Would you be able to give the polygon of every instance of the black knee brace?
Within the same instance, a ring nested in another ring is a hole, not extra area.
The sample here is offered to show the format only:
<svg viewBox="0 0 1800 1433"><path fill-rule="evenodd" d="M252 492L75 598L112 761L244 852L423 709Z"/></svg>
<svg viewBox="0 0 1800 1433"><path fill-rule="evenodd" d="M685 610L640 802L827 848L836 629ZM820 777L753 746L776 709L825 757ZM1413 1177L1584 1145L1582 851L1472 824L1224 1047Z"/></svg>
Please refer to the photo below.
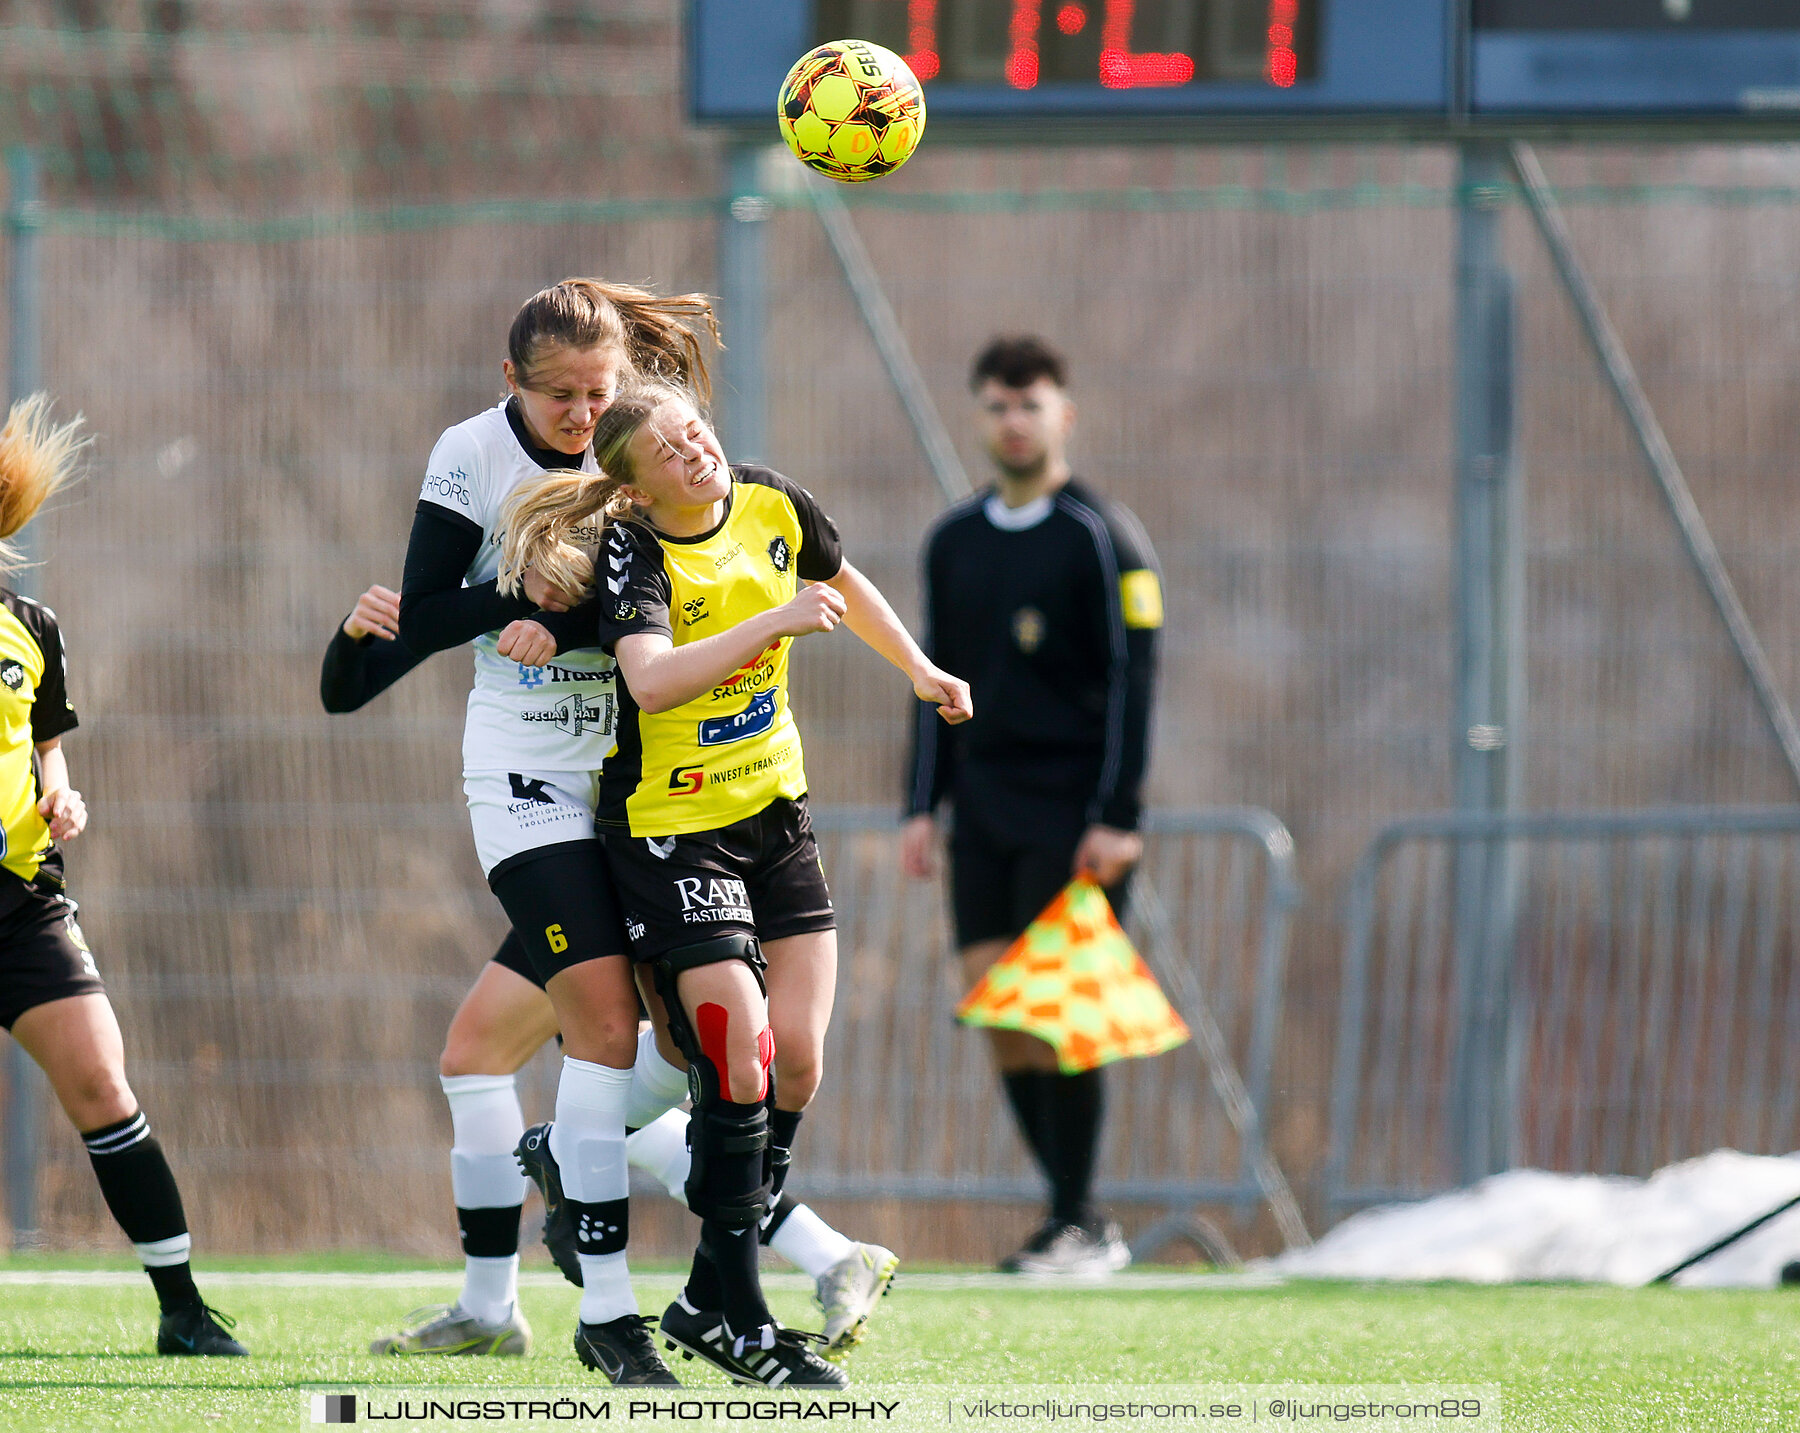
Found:
<svg viewBox="0 0 1800 1433"><path fill-rule="evenodd" d="M654 982L667 1013L671 1036L687 1060L694 1111L689 1123L690 1170L684 1189L690 1209L702 1218L736 1230L757 1226L767 1211L771 1196L767 1165L769 1142L769 1112L773 1102L773 1077L766 1097L747 1115L725 1115L720 1108L724 1102L720 1073L702 1048L676 987L680 972L729 960L741 960L751 968L764 991L766 963L755 938L741 933L725 933L657 957L652 966Z"/></svg>

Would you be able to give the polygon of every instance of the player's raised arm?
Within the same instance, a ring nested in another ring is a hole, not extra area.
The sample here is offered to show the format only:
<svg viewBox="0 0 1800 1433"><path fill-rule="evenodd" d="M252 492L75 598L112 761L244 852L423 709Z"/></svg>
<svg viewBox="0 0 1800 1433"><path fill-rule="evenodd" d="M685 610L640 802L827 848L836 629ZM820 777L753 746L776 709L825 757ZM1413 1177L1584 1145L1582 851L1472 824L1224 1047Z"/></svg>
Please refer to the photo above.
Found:
<svg viewBox="0 0 1800 1433"><path fill-rule="evenodd" d="M938 668L924 653L874 583L846 560L828 584L842 594L846 604L845 625L871 648L908 676L919 699L936 705L939 715L952 725L969 720L974 713L968 683Z"/></svg>

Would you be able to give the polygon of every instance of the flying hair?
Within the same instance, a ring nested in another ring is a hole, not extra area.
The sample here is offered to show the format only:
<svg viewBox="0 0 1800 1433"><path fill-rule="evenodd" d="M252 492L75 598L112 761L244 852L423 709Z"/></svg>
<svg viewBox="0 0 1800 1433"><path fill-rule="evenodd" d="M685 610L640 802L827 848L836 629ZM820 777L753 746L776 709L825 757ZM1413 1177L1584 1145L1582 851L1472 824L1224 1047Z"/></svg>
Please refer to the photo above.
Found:
<svg viewBox="0 0 1800 1433"><path fill-rule="evenodd" d="M643 287L573 276L538 292L518 310L508 336L508 352L519 384L529 387L539 364L553 351L566 348L582 351L598 347L622 353L638 373L678 383L707 398L711 393L708 351L723 346L711 299L700 292L663 296Z"/></svg>
<svg viewBox="0 0 1800 1433"><path fill-rule="evenodd" d="M683 401L702 409L694 394L683 387L657 378L639 378L623 389L597 420L592 446L599 473L554 469L522 483L508 496L500 517L505 530L498 580L500 591L512 595L522 591L524 570L531 568L553 585L571 593L587 593L594 581L593 558L571 535L574 529L597 520L600 526L631 518L634 509L625 491L636 479L628 447L633 437L665 402Z"/></svg>
<svg viewBox="0 0 1800 1433"><path fill-rule="evenodd" d="M14 402L0 431L0 572L11 572L25 565L24 554L9 540L29 524L49 498L78 475L81 455L92 440L80 433L83 421L80 414L66 424L56 424L50 416L51 399L40 391Z"/></svg>

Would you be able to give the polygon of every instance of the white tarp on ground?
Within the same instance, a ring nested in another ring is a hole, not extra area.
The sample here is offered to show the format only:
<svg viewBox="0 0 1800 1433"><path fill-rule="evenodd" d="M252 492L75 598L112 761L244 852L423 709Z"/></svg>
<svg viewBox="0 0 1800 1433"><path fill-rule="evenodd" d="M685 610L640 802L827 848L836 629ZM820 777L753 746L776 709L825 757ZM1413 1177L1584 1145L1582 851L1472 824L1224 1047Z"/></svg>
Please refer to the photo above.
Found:
<svg viewBox="0 0 1800 1433"><path fill-rule="evenodd" d="M1466 1189L1420 1202L1372 1208L1348 1218L1310 1248L1255 1262L1254 1268L1286 1276L1406 1280L1454 1280L1486 1283L1544 1280L1641 1284L1727 1233L1800 1193L1800 1154L1765 1158L1723 1149L1658 1171L1647 1179L1562 1175L1527 1169L1504 1172ZM1772 1287L1783 1265L1800 1257L1800 1205L1678 1277L1681 1287Z"/></svg>

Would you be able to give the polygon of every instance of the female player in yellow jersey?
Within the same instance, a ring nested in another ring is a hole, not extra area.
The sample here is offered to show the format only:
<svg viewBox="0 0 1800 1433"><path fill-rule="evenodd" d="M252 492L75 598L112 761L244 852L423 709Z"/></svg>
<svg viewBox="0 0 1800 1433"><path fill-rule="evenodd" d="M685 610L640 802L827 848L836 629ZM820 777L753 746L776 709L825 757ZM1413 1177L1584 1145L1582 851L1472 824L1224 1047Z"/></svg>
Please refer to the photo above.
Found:
<svg viewBox="0 0 1800 1433"><path fill-rule="evenodd" d="M82 1138L105 1200L146 1269L162 1308L156 1350L163 1355L243 1355L247 1350L226 1332L231 1323L203 1304L189 1269L190 1237L176 1180L126 1078L121 1030L76 918L77 906L67 893L59 844L80 836L88 819L82 796L71 787L61 736L78 724L66 691L64 654L57 619L48 608L0 587L0 1023L43 1069L63 1109ZM25 527L46 500L72 476L86 440L79 436L80 420L57 426L41 393L14 404L0 433L0 573L23 565L8 539Z"/></svg>
<svg viewBox="0 0 1800 1433"><path fill-rule="evenodd" d="M765 467L731 467L689 394L653 381L621 393L598 421L593 445L598 474L548 473L520 485L507 505L501 584L517 584L528 567L563 592L595 589L589 610L623 677L617 747L603 769L596 817L620 897L647 1004L688 1060L695 1097L688 1199L703 1228L688 1285L661 1317L664 1339L747 1384L843 1387L847 1379L807 1348L808 1335L777 1327L758 1285L756 1229L779 1187L801 1112L817 1089L836 977L835 919L808 817L801 743L788 703L788 654L793 638L847 624L953 723L971 716L967 685L928 660L873 584L843 558L837 529L802 487ZM609 524L596 562L568 535L598 515Z"/></svg>

